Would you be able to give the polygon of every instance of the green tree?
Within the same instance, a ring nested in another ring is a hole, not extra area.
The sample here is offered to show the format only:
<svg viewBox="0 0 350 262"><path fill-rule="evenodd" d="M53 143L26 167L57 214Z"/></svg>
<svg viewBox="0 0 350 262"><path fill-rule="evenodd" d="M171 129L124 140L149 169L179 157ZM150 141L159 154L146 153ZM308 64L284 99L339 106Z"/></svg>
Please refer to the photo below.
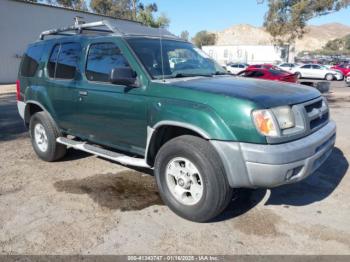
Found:
<svg viewBox="0 0 350 262"><path fill-rule="evenodd" d="M344 39L344 49L349 50L350 52L350 34L349 34L345 36Z"/></svg>
<svg viewBox="0 0 350 262"><path fill-rule="evenodd" d="M338 51L342 50L344 45L344 40L342 39L333 39L335 40L331 40L327 42L324 48L325 49L327 50Z"/></svg>
<svg viewBox="0 0 350 262"><path fill-rule="evenodd" d="M96 13L110 16L123 19L132 19L131 1L127 0L91 0L90 5L91 9Z"/></svg>
<svg viewBox="0 0 350 262"><path fill-rule="evenodd" d="M335 12L350 5L350 0L268 0L268 10L265 16L264 25L267 31L271 34L275 41L279 43L293 43L295 39L300 38L304 35L307 22L311 19L315 17L326 15L330 13Z"/></svg>
<svg viewBox="0 0 350 262"><path fill-rule="evenodd" d="M77 10L88 11L88 9L85 0L56 0L56 3L61 6L75 9ZM51 3L52 3L52 0L46 0L46 2Z"/></svg>
<svg viewBox="0 0 350 262"><path fill-rule="evenodd" d="M204 30L199 32L192 38L192 41L197 47L202 48L203 45L215 45L216 41L216 34L208 32Z"/></svg>
<svg viewBox="0 0 350 262"><path fill-rule="evenodd" d="M186 29L185 31L182 31L180 35L180 38L186 41L190 40L189 39L189 33Z"/></svg>
<svg viewBox="0 0 350 262"><path fill-rule="evenodd" d="M146 25L154 27L168 27L170 20L163 14L162 14L156 18L154 15L159 9L155 3L144 6L139 0L91 0L90 5L91 9L98 14L102 14L112 16L117 18L128 19L138 21Z"/></svg>
<svg viewBox="0 0 350 262"><path fill-rule="evenodd" d="M149 26L158 28L161 27L168 27L170 22L169 18L164 14L162 14L156 18L155 19L154 13L158 11L158 6L154 3L146 6L143 6L141 3L139 6L137 18L137 21Z"/></svg>

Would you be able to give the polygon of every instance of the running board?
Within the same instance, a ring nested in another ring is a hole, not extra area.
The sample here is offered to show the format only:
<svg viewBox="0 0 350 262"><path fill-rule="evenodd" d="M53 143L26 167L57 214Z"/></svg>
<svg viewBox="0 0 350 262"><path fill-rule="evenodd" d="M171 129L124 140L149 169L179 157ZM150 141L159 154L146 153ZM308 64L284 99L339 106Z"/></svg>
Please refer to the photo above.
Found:
<svg viewBox="0 0 350 262"><path fill-rule="evenodd" d="M55 140L59 143L67 146L68 147L83 151L111 160L115 161L124 165L136 166L139 167L150 168L150 166L146 163L144 159L140 158L136 158L128 156L108 150L89 144L86 142L77 141L63 137L59 137Z"/></svg>

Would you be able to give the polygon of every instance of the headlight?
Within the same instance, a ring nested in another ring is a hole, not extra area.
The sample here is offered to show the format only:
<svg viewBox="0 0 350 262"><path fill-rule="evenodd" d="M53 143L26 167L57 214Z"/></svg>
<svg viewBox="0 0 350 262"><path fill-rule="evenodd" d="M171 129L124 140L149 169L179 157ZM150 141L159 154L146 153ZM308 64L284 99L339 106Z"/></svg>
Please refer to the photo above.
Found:
<svg viewBox="0 0 350 262"><path fill-rule="evenodd" d="M256 127L258 131L262 134L266 136L278 136L277 127L274 119L271 112L268 110L255 110L257 111L253 111L252 116Z"/></svg>
<svg viewBox="0 0 350 262"><path fill-rule="evenodd" d="M282 107L277 107L272 109L273 113L275 116L278 122L279 127L283 130L284 129L286 129L291 128L295 126L295 122L294 115L290 107L288 106L280 106Z"/></svg>
<svg viewBox="0 0 350 262"><path fill-rule="evenodd" d="M277 107L272 109L258 110L253 111L252 115L254 123L258 131L262 134L266 136L275 137L279 136L279 130L282 130L294 127L295 123L294 114L289 106L283 106Z"/></svg>

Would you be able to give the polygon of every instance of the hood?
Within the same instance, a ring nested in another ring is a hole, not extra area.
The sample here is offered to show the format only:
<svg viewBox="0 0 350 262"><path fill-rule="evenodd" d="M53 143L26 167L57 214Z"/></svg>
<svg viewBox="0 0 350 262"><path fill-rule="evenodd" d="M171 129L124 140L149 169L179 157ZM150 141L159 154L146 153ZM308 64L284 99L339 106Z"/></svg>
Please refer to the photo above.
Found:
<svg viewBox="0 0 350 262"><path fill-rule="evenodd" d="M319 97L320 93L315 88L304 86L297 84L293 84L276 81L271 81L228 76L219 76L217 77L204 77L172 82L173 86L195 90L237 98L251 101L264 108L267 108L284 105L289 105L301 103Z"/></svg>

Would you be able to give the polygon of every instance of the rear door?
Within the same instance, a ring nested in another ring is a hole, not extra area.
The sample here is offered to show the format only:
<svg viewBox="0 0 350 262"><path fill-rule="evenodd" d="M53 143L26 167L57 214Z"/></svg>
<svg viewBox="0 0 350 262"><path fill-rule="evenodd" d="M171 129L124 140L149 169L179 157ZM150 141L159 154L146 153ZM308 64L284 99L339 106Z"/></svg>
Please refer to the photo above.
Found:
<svg viewBox="0 0 350 262"><path fill-rule="evenodd" d="M118 85L110 83L110 72L114 68L130 66L132 64L127 59L120 47L120 42L116 39L106 38L106 41L99 40L95 40L85 47L86 51L85 67L82 81L79 82L78 91L78 96L79 104L77 112L79 115L79 129L87 139L96 143L143 155L145 149L147 134L147 97L145 94L145 89L140 87L131 87L123 85Z"/></svg>
<svg viewBox="0 0 350 262"><path fill-rule="evenodd" d="M48 91L48 95L52 105L53 111L53 116L59 127L74 135L78 130L77 128L79 121L77 113L77 103L78 101L77 96L78 92L76 86L78 79L79 81L80 75L79 63L81 56L81 45L77 42L59 42L53 45L47 62L46 69Z"/></svg>

